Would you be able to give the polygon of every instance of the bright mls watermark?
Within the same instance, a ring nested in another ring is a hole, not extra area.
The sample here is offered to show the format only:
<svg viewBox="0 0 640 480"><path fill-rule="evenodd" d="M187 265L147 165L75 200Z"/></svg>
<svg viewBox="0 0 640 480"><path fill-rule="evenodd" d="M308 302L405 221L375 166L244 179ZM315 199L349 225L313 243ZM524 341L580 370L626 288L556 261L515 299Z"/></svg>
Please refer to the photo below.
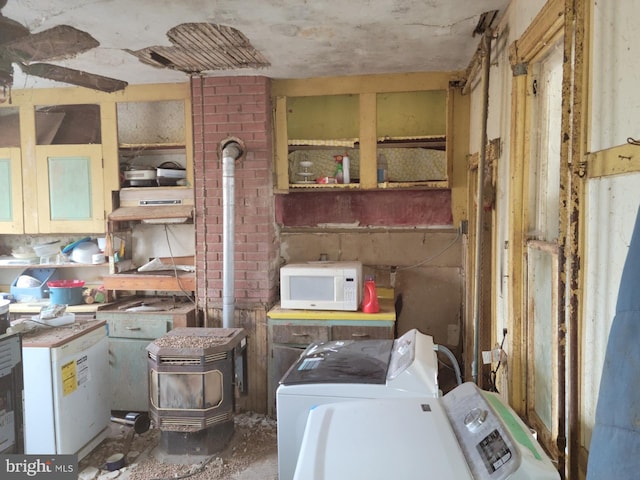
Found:
<svg viewBox="0 0 640 480"><path fill-rule="evenodd" d="M78 463L76 455L31 455L8 454L4 455L0 455L0 477L4 480L24 480L28 479L45 480L77 480L78 476Z"/></svg>

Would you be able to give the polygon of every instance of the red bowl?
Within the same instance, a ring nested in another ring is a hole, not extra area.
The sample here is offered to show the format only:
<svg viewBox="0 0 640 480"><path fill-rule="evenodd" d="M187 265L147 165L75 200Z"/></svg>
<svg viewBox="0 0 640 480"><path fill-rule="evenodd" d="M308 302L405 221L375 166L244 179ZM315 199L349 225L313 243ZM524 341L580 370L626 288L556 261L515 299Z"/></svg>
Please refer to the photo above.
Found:
<svg viewBox="0 0 640 480"><path fill-rule="evenodd" d="M52 288L75 288L84 286L85 282L82 280L54 280L49 282L48 280L47 285Z"/></svg>

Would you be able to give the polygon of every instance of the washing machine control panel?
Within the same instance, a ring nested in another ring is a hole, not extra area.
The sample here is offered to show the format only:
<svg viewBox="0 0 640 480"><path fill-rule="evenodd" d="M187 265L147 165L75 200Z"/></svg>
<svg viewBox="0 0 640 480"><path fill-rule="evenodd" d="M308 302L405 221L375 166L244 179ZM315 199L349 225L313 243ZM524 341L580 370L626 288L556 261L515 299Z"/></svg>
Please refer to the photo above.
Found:
<svg viewBox="0 0 640 480"><path fill-rule="evenodd" d="M497 395L481 391L474 383L465 383L443 396L443 402L446 413L475 480L494 480L528 478L552 479L559 478L556 471L527 428L516 415Z"/></svg>
<svg viewBox="0 0 640 480"><path fill-rule="evenodd" d="M414 329L409 331L394 341L387 375L387 380L393 380L401 373L407 369L413 362L415 358L416 338L416 330Z"/></svg>
<svg viewBox="0 0 640 480"><path fill-rule="evenodd" d="M480 428L486 419L487 419L488 411L482 408L478 407L473 407L467 414L464 419L464 424L470 432L473 432Z"/></svg>

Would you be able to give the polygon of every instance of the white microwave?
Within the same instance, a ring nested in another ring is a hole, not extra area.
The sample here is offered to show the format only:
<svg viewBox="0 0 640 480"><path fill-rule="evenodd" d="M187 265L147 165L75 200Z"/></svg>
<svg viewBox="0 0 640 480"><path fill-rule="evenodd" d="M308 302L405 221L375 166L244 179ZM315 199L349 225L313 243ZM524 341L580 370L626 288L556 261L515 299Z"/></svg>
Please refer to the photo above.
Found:
<svg viewBox="0 0 640 480"><path fill-rule="evenodd" d="M344 261L328 262L321 262L295 263L284 265L280 270L280 282L281 308L289 309L334 310L357 311L360 305L362 294L362 263L355 261Z"/></svg>

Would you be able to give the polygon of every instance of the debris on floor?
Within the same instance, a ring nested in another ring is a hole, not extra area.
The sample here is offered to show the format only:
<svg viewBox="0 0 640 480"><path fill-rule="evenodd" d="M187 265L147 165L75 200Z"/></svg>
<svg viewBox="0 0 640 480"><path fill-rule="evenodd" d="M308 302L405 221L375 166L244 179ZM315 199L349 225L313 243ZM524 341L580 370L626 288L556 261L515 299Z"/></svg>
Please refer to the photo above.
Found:
<svg viewBox="0 0 640 480"><path fill-rule="evenodd" d="M112 423L110 436L80 462L79 469L79 480L106 480L110 479L127 480L172 480L178 478L187 478L191 480L248 479L277 480L277 444L276 421L266 416L249 412L238 414L234 417L235 432L226 448L216 454L205 457L196 457L182 456L179 463L166 463L154 454L160 438L160 430L151 427L147 432L134 435L124 462L124 467L113 471L108 468L114 466L107 461L115 454L121 453L128 440L130 428Z"/></svg>

